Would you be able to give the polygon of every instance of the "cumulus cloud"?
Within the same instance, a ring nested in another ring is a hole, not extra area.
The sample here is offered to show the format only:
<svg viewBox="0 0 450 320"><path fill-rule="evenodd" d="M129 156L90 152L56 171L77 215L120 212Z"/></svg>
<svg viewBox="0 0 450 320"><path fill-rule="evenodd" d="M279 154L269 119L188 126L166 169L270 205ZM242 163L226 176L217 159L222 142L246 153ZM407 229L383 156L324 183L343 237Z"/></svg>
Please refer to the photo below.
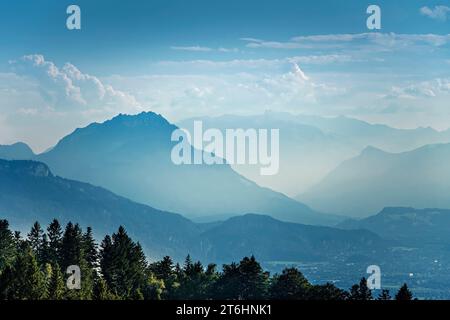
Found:
<svg viewBox="0 0 450 320"><path fill-rule="evenodd" d="M420 13L423 15L435 20L442 21L446 21L447 17L450 13L450 7L442 5L440 5L433 8L426 6L425 6L420 9Z"/></svg>
<svg viewBox="0 0 450 320"><path fill-rule="evenodd" d="M450 94L450 79L444 79L438 78L433 80L416 83L401 87L395 86L391 89L391 93L386 97L391 98L406 98L410 99L423 98L434 98L438 96Z"/></svg>
<svg viewBox="0 0 450 320"><path fill-rule="evenodd" d="M70 63L66 63L61 69L51 61L46 60L44 55L34 54L25 56L18 60L10 62L12 68L16 74L34 80L43 99L51 106L58 110L67 110L71 108L77 109L81 108L102 110L103 109L132 109L137 108L139 104L133 96L103 83L99 78L82 72L75 66Z"/></svg>

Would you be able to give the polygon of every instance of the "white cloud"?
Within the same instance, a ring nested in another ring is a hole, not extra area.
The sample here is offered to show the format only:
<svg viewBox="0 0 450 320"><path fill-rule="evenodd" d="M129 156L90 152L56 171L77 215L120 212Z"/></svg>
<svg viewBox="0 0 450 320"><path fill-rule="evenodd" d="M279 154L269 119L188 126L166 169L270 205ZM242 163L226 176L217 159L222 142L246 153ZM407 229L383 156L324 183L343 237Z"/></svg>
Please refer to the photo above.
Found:
<svg viewBox="0 0 450 320"><path fill-rule="evenodd" d="M233 53L239 52L239 49L235 48L226 48L222 47L216 48L207 47L199 46L172 46L171 49L174 50L183 51L202 52L213 52L213 51L226 53L235 52Z"/></svg>
<svg viewBox="0 0 450 320"><path fill-rule="evenodd" d="M252 38L244 38L240 39L247 42L246 46L250 48L262 48L285 49L302 49L335 48L339 47L341 48L347 44L353 42L357 42L361 45L376 44L374 45L390 48L410 46L420 44L424 44L434 46L441 46L450 43L450 34L445 35L431 34L410 34L380 33L374 32L372 33L346 34L331 34L323 35L301 36L294 37L285 42L273 41L268 41Z"/></svg>
<svg viewBox="0 0 450 320"><path fill-rule="evenodd" d="M424 98L434 98L438 96L446 95L450 95L450 78L446 79L437 78L437 79L416 83L401 87L395 86L391 89L391 93L386 97L391 98L405 98L409 99Z"/></svg>
<svg viewBox="0 0 450 320"><path fill-rule="evenodd" d="M73 64L67 63L60 67L51 61L46 60L42 55L36 54L25 56L9 63L13 72L7 73L0 73L0 112L2 116L0 120L0 143L9 143L17 141L23 141L28 143L37 151L42 151L53 145L62 137L68 134L77 127L84 126L95 121L102 121L119 113L136 113L142 110L134 96L116 88L96 77L81 71Z"/></svg>
<svg viewBox="0 0 450 320"><path fill-rule="evenodd" d="M423 15L435 20L442 21L446 21L447 19L447 15L449 15L450 13L450 7L441 5L437 6L433 7L435 8L430 8L427 6L425 6L420 9L420 13Z"/></svg>
<svg viewBox="0 0 450 320"><path fill-rule="evenodd" d="M27 78L35 82L44 101L49 105L59 110L64 110L81 108L102 110L103 109L135 109L139 105L135 98L131 95L104 84L97 77L81 72L74 64L67 63L61 68L57 67L54 63L45 59L43 55L36 54L24 56L20 60L9 62L16 74Z"/></svg>

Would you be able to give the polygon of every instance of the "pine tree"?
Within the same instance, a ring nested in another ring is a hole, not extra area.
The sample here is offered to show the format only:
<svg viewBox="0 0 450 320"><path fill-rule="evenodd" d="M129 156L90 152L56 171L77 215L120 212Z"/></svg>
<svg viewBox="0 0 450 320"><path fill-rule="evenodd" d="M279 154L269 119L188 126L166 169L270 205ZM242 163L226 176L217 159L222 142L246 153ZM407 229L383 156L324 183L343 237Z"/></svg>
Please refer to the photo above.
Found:
<svg viewBox="0 0 450 320"><path fill-rule="evenodd" d="M54 262L51 267L51 274L49 283L48 288L48 298L51 300L60 300L64 298L65 294L66 287L62 272L57 262Z"/></svg>
<svg viewBox="0 0 450 320"><path fill-rule="evenodd" d="M400 301L406 301L411 300L413 299L413 295L411 291L409 289L406 283L399 289L395 297L395 300Z"/></svg>
<svg viewBox="0 0 450 320"><path fill-rule="evenodd" d="M40 254L42 249L42 241L44 232L43 231L39 223L39 222L36 221L33 225L28 235L27 236L31 248L36 256L39 257Z"/></svg>
<svg viewBox="0 0 450 320"><path fill-rule="evenodd" d="M55 263L61 264L61 257L60 253L62 244L62 235L63 233L60 224L58 220L54 219L48 227L47 229L48 245L48 258L51 263Z"/></svg>
<svg viewBox="0 0 450 320"><path fill-rule="evenodd" d="M120 298L119 297L115 295L110 291L106 282L103 278L99 277L98 277L95 282L94 289L94 299L97 300L117 300Z"/></svg>
<svg viewBox="0 0 450 320"><path fill-rule="evenodd" d="M88 266L92 269L96 268L98 264L98 252L97 245L95 242L93 235L92 228L88 227L85 234L83 236L83 245L85 256L86 261L88 262Z"/></svg>
<svg viewBox="0 0 450 320"><path fill-rule="evenodd" d="M16 244L15 239L13 233L9 229L9 225L8 221L4 220L0 220L0 275L6 267L11 265L13 261L16 254Z"/></svg>
<svg viewBox="0 0 450 320"><path fill-rule="evenodd" d="M309 292L307 300L332 301L337 301L348 300L349 296L348 292L338 288L332 283L327 283L324 285L316 285L312 286Z"/></svg>
<svg viewBox="0 0 450 320"><path fill-rule="evenodd" d="M268 282L269 277L268 273L264 272L261 266L256 260L254 256L250 258L246 257L241 261L239 265L240 291L240 296L242 299L249 300L261 299L265 298L268 290L269 280Z"/></svg>
<svg viewBox="0 0 450 320"><path fill-rule="evenodd" d="M223 265L223 270L214 286L212 298L214 299L227 300L238 300L240 297L240 276L239 265L234 262L228 265Z"/></svg>
<svg viewBox="0 0 450 320"><path fill-rule="evenodd" d="M24 243L20 249L20 251L13 265L7 268L1 278L0 283L2 283L2 295L8 299L13 300L36 300L45 299L47 296L47 290L44 275L40 269L34 253L28 243Z"/></svg>
<svg viewBox="0 0 450 320"><path fill-rule="evenodd" d="M163 280L164 284L164 290L162 294L162 299L169 299L176 298L176 292L179 287L179 276L183 272L180 266L177 263L177 267L175 267L173 261L169 256L165 256L162 260L151 264L149 267L149 271L158 279Z"/></svg>
<svg viewBox="0 0 450 320"><path fill-rule="evenodd" d="M140 245L134 243L128 235L122 225L114 235L110 238L106 236L102 244L101 261L101 270L108 286L113 292L126 299L132 298L135 293L140 291L141 293L146 284L146 277L145 273L147 268L145 256Z"/></svg>
<svg viewBox="0 0 450 320"><path fill-rule="evenodd" d="M379 295L377 299L378 300L383 300L383 301L387 300L391 300L391 298L389 290L385 289L383 289Z"/></svg>
<svg viewBox="0 0 450 320"><path fill-rule="evenodd" d="M61 243L61 266L62 270L66 270L68 266L75 265L79 265L82 258L83 253L82 251L83 247L82 242L82 233L80 228L78 224L74 225L70 222L69 222L66 227Z"/></svg>
<svg viewBox="0 0 450 320"><path fill-rule="evenodd" d="M61 249L61 267L64 274L69 266L75 265L79 267L81 272L81 290L69 290L66 296L69 299L73 299L77 300L82 299L91 299L93 294L94 278L94 271L90 268L85 256L82 230L78 224L74 225L69 222L66 227L62 240Z"/></svg>
<svg viewBox="0 0 450 320"><path fill-rule="evenodd" d="M350 295L349 299L352 300L363 300L361 301L369 300L373 300L373 299L371 291L368 287L366 278L363 277L360 282L358 286L358 284L353 285L350 291Z"/></svg>
<svg viewBox="0 0 450 320"><path fill-rule="evenodd" d="M272 279L272 283L270 289L270 294L272 299L289 300L303 300L307 299L309 290L311 286L307 279L303 275L302 273L295 268L288 268L283 270L281 275L277 275Z"/></svg>

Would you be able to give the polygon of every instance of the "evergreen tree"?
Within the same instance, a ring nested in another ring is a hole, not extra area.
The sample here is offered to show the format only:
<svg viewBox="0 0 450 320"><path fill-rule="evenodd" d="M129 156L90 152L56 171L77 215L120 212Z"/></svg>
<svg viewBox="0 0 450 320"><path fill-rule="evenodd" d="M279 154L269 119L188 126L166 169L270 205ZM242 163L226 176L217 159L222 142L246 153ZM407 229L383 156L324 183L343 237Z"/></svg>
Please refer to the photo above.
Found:
<svg viewBox="0 0 450 320"><path fill-rule="evenodd" d="M400 301L406 301L411 300L413 299L413 295L411 291L409 289L406 283L399 289L395 297L395 300Z"/></svg>
<svg viewBox="0 0 450 320"><path fill-rule="evenodd" d="M94 278L94 271L90 268L85 256L82 230L78 224L74 225L69 221L64 232L61 244L61 270L65 273L68 267L74 265L79 267L81 272L81 290L68 290L66 297L69 299L91 299L93 294Z"/></svg>
<svg viewBox="0 0 450 320"><path fill-rule="evenodd" d="M263 271L262 267L260 265L256 260L254 256L250 258L246 257L241 261L239 265L240 283L240 295L242 299L249 300L262 299L266 297L268 289L269 281L269 274Z"/></svg>
<svg viewBox="0 0 450 320"><path fill-rule="evenodd" d="M147 280L147 282L146 286L144 290L144 298L147 300L162 300L163 294L165 290L165 285L163 280L161 279L156 278L153 274L150 274Z"/></svg>
<svg viewBox="0 0 450 320"><path fill-rule="evenodd" d="M2 296L7 299L14 300L36 300L45 299L47 296L47 290L44 275L40 269L34 253L28 243L24 243L20 249L20 251L13 265L8 267L2 275L0 279L0 283L2 284Z"/></svg>
<svg viewBox="0 0 450 320"><path fill-rule="evenodd" d="M6 267L11 265L13 261L16 254L16 242L13 233L9 229L9 225L8 221L4 220L0 220L0 275Z"/></svg>
<svg viewBox="0 0 450 320"><path fill-rule="evenodd" d="M333 301L338 301L347 300L349 295L348 292L338 288L334 284L328 283L324 284L326 285L315 285L310 288L307 301L308 300Z"/></svg>
<svg viewBox="0 0 450 320"><path fill-rule="evenodd" d="M103 278L99 277L98 277L95 282L94 289L94 299L97 300L117 300L120 298L119 297L113 294L108 287L107 283L106 282Z"/></svg>
<svg viewBox="0 0 450 320"><path fill-rule="evenodd" d="M360 282L358 286L358 284L353 285L350 291L350 295L349 299L352 300L364 300L362 301L369 300L373 300L372 294L370 289L368 287L366 278L363 277Z"/></svg>
<svg viewBox="0 0 450 320"><path fill-rule="evenodd" d="M383 289L379 295L377 299L378 300L391 300L391 298L389 290L385 289Z"/></svg>
<svg viewBox="0 0 450 320"><path fill-rule="evenodd" d="M162 299L167 299L176 298L177 294L176 293L180 285L179 281L179 277L183 271L177 263L177 267L174 267L174 264L172 260L169 256L165 256L162 260L151 264L149 268L150 273L154 275L157 279L161 279L164 283L164 290L162 294Z"/></svg>
<svg viewBox="0 0 450 320"><path fill-rule="evenodd" d="M42 247L42 241L44 232L43 231L39 223L39 222L36 221L33 225L27 237L30 244L30 246L34 253L38 258L41 253Z"/></svg>
<svg viewBox="0 0 450 320"><path fill-rule="evenodd" d="M188 300L199 300L208 299L210 292L210 287L214 284L216 277L215 265L209 265L206 272L200 262L193 263L189 255L188 255L185 261L184 268L176 271L177 273L177 278L179 282L179 287L174 298Z"/></svg>
<svg viewBox="0 0 450 320"><path fill-rule="evenodd" d="M92 228L88 227L85 234L83 236L83 245L85 256L86 261L88 262L88 266L92 269L96 268L98 265L98 258L99 260L97 245L95 242L93 235Z"/></svg>
<svg viewBox="0 0 450 320"><path fill-rule="evenodd" d="M63 234L61 226L58 220L54 219L48 227L47 229L48 245L48 258L51 263L55 263L61 264L61 256L60 251L61 253L62 239L62 234Z"/></svg>
<svg viewBox="0 0 450 320"><path fill-rule="evenodd" d="M232 263L232 264L223 266L223 272L216 284L214 289L215 293L215 298L222 299L231 299L235 300L240 299L250 300L259 299L263 299L267 296L269 284L269 274L263 271L260 265L253 256L249 258L245 257L239 264Z"/></svg>
<svg viewBox="0 0 450 320"><path fill-rule="evenodd" d="M79 265L82 259L83 255L82 232L78 224L74 225L70 222L69 222L66 227L61 243L61 268L65 271L69 266L74 265Z"/></svg>
<svg viewBox="0 0 450 320"><path fill-rule="evenodd" d="M214 286L213 292L212 299L227 300L236 300L240 299L240 278L239 265L234 262L228 265L223 265L223 270Z"/></svg>
<svg viewBox="0 0 450 320"><path fill-rule="evenodd" d="M51 274L49 283L48 288L48 298L51 300L60 300L64 298L65 294L66 286L63 275L59 266L57 262L54 262L51 267Z"/></svg>
<svg viewBox="0 0 450 320"><path fill-rule="evenodd" d="M41 247L37 255L38 261L41 265L45 265L46 263L50 263L51 265L50 252L48 238L46 234L43 234L41 242Z"/></svg>
<svg viewBox="0 0 450 320"><path fill-rule="evenodd" d="M126 299L130 299L137 293L142 293L142 289L146 284L146 261L140 244L135 244L127 234L124 228L121 225L117 233L113 234L111 238L106 237L102 243L101 262L101 270L105 280L113 292Z"/></svg>
<svg viewBox="0 0 450 320"><path fill-rule="evenodd" d="M283 270L281 275L275 275L272 280L272 283L270 289L270 295L272 299L289 300L304 300L308 298L308 292L311 286L307 279L303 275L302 273L295 268L288 268Z"/></svg>

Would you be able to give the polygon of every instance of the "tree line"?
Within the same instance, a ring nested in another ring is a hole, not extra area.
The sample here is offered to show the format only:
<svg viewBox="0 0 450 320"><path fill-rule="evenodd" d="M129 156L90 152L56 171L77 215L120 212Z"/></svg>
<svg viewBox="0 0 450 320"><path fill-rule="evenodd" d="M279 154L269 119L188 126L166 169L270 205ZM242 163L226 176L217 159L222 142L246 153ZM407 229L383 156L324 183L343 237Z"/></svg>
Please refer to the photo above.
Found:
<svg viewBox="0 0 450 320"><path fill-rule="evenodd" d="M347 291L341 289L330 283L319 285L312 285L297 268L286 268L279 274L271 275L263 269L255 257L245 257L238 263L225 264L220 272L216 264L204 265L200 262L193 261L188 254L184 264L175 263L169 256L152 263L148 262L140 244L132 240L122 226L113 234L105 237L99 246L94 239L92 229L88 227L84 232L78 224L68 223L64 230L56 218L44 230L37 221L24 239L19 232L10 231L8 220L0 220L0 299L5 300L163 300L203 300L207 299L238 300L272 299L279 300L410 300L414 297L405 283L392 298L388 290L382 290L378 297L374 297L364 277ZM81 273L81 288L77 290L69 290L66 285L66 269L73 265L79 266Z"/></svg>

